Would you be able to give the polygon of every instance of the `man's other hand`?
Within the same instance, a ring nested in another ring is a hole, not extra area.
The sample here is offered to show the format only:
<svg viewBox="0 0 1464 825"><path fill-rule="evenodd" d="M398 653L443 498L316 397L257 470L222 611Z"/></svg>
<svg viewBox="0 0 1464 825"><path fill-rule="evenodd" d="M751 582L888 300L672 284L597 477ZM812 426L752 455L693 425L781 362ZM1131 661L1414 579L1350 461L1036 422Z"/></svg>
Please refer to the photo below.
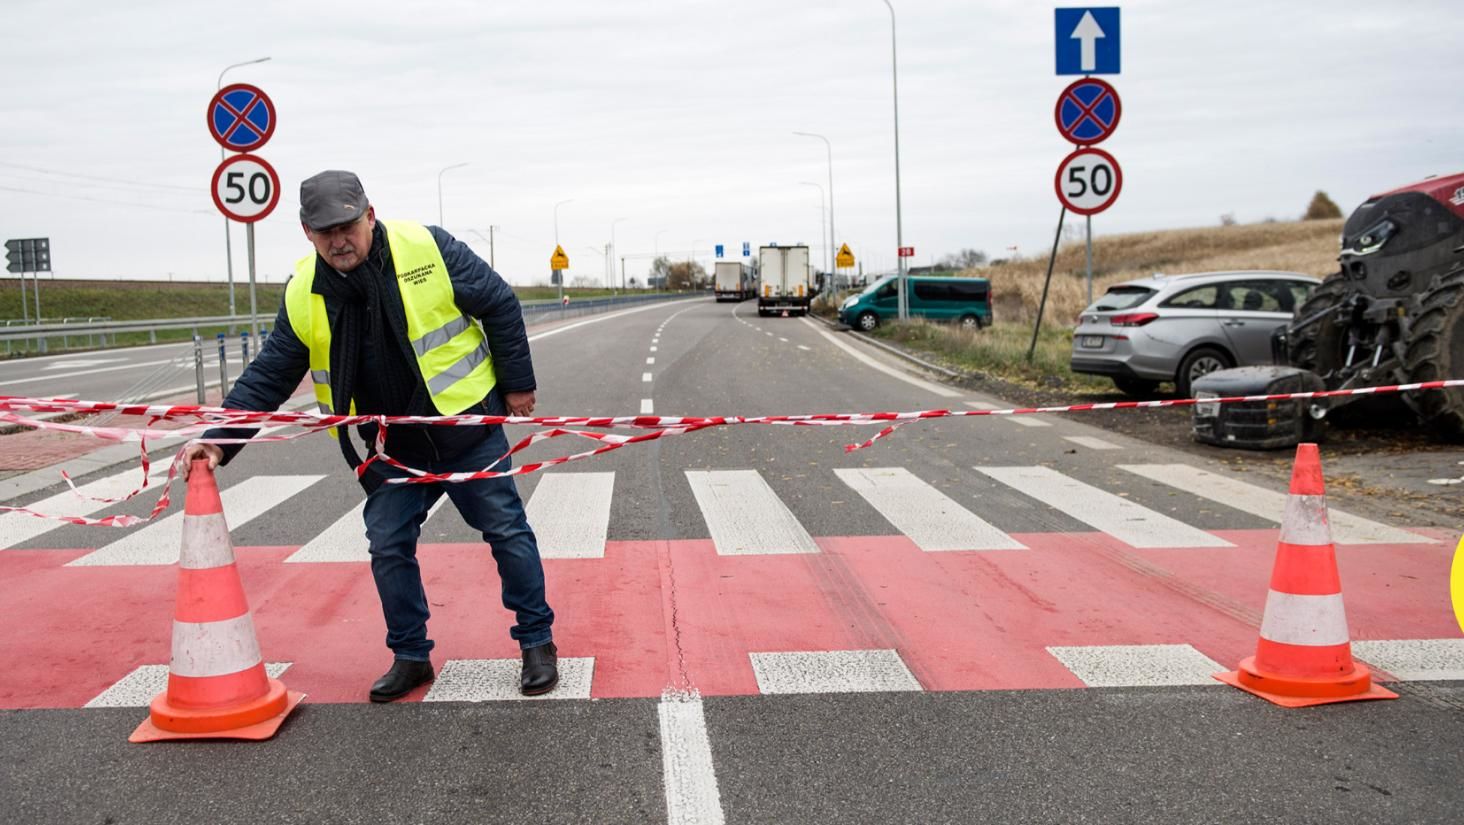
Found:
<svg viewBox="0 0 1464 825"><path fill-rule="evenodd" d="M210 470L216 469L223 458L223 453L220 447L213 444L197 442L189 442L184 449L183 479L187 480L193 461L206 459Z"/></svg>
<svg viewBox="0 0 1464 825"><path fill-rule="evenodd" d="M503 397L509 415L517 417L528 417L533 414L535 406L535 391L525 392L506 392Z"/></svg>

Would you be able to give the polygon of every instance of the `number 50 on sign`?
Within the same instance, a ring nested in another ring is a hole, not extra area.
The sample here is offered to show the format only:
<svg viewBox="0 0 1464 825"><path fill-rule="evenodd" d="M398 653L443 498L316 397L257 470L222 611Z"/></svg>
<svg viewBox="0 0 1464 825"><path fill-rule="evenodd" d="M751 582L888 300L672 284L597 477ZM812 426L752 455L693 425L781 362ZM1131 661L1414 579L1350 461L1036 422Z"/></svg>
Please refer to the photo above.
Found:
<svg viewBox="0 0 1464 825"><path fill-rule="evenodd" d="M1068 210L1081 215L1092 215L1104 211L1116 200L1122 187L1122 174L1118 163L1107 151L1091 148L1084 148L1073 152L1065 158L1059 166L1055 181L1057 196Z"/></svg>
<svg viewBox="0 0 1464 825"><path fill-rule="evenodd" d="M218 166L212 177L211 193L217 207L227 218L244 223L253 223L269 215L277 204L280 196L280 182L276 171L262 158L246 154L230 156Z"/></svg>

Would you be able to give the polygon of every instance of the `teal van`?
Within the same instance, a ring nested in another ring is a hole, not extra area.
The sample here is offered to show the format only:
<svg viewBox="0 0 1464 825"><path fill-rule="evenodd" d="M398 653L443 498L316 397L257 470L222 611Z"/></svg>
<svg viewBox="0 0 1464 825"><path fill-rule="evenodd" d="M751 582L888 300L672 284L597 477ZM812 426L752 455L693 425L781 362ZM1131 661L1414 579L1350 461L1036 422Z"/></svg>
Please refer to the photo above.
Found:
<svg viewBox="0 0 1464 825"><path fill-rule="evenodd" d="M952 321L973 329L991 326L990 281L986 278L907 276L907 306L910 317L922 317L932 321ZM891 275L873 283L861 292L846 299L839 309L839 321L861 331L871 331L881 323L898 317L897 276Z"/></svg>

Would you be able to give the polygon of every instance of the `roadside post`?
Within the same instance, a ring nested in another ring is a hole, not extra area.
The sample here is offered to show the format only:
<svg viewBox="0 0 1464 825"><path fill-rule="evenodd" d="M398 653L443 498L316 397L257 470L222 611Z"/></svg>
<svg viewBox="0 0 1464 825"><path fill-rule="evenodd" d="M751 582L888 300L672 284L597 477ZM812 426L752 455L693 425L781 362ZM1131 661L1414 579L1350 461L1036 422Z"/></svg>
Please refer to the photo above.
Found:
<svg viewBox="0 0 1464 825"><path fill-rule="evenodd" d="M259 335L256 281L254 223L268 216L278 204L280 193L280 179L271 165L261 157L249 153L261 147L270 139L277 125L276 111L272 102L262 90L249 84L233 84L217 91L207 106L206 118L210 135L224 150L240 153L224 159L214 172L210 188L216 207L228 219L246 224L246 235L250 300L251 332L256 341Z"/></svg>
<svg viewBox="0 0 1464 825"><path fill-rule="evenodd" d="M228 379L226 341L226 337L225 333L221 332L217 334L217 339L219 354L219 361L221 396L221 405L223 397L227 396L229 390Z"/></svg>
<svg viewBox="0 0 1464 825"><path fill-rule="evenodd" d="M838 289L838 270L843 269L852 269L855 265L855 257L846 242L840 245L835 261L834 289Z"/></svg>
<svg viewBox="0 0 1464 825"><path fill-rule="evenodd" d="M203 406L206 402L206 388L205 384L203 350L200 336L196 332L193 336L193 350L197 395L197 403Z"/></svg>

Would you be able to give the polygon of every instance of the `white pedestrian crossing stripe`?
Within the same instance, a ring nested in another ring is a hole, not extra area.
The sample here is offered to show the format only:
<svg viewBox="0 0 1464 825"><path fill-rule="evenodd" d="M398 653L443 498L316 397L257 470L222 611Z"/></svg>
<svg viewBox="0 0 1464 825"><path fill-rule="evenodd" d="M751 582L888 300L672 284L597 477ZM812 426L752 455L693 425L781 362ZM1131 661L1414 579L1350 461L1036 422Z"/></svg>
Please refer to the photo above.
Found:
<svg viewBox="0 0 1464 825"><path fill-rule="evenodd" d="M1265 489L1227 476L1206 471L1184 464L1147 464L1143 465L1117 465L1121 469L1279 524L1285 510L1288 494ZM1431 539L1369 520L1329 507L1329 520L1333 541L1342 544L1381 543L1432 543Z"/></svg>
<svg viewBox="0 0 1464 825"><path fill-rule="evenodd" d="M836 475L860 495L886 519L924 551L996 550L1025 549L1024 545L980 518L929 484L902 468L872 468L868 469L835 469Z"/></svg>
<svg viewBox="0 0 1464 825"><path fill-rule="evenodd" d="M141 486L142 475L139 469L133 468L120 473L80 486L73 492L70 488L60 493L26 506L30 510L56 516L87 516L115 505L91 500L117 498ZM7 512L0 516L0 550L13 547L66 525L66 522L14 512ZM157 483L159 478L165 478L170 465L165 462L152 467L148 489L139 495L157 494L160 489Z"/></svg>
<svg viewBox="0 0 1464 825"><path fill-rule="evenodd" d="M766 694L826 693L904 691L922 691L922 687L895 650L880 649L876 650L861 650L749 653L750 660L760 692Z"/></svg>
<svg viewBox="0 0 1464 825"><path fill-rule="evenodd" d="M344 562L370 563L369 544L365 533L364 512L366 502L362 501L299 549L284 560L288 563ZM444 494L432 507L424 520L424 526L448 501L448 497Z"/></svg>
<svg viewBox="0 0 1464 825"><path fill-rule="evenodd" d="M992 417L1001 418L1024 427L1050 427L1051 423L1034 414L1015 415L1007 414ZM986 402L966 401L965 405L980 410L991 410L1004 409L997 405Z"/></svg>
<svg viewBox="0 0 1464 825"><path fill-rule="evenodd" d="M533 697L525 696L520 692L521 658L466 660L448 660L436 677L423 702L482 702L486 701L590 699L595 657L560 657L557 661L559 682L552 692Z"/></svg>
<svg viewBox="0 0 1464 825"><path fill-rule="evenodd" d="M1150 645L1087 646L1048 647L1047 651L1057 659L1086 685L1092 687L1165 686L1174 685L1221 685L1211 675L1226 669L1188 644L1154 644Z"/></svg>
<svg viewBox="0 0 1464 825"><path fill-rule="evenodd" d="M758 472L753 470L717 471L688 471L686 475L719 555L803 553L818 553L819 549L812 538Z"/></svg>
<svg viewBox="0 0 1464 825"><path fill-rule="evenodd" d="M166 565L178 562L181 543L183 513L178 512L71 562L66 566L153 565ZM292 475L288 476L254 476L220 493L226 520L232 529L236 529L302 492L311 485L323 479L324 475Z"/></svg>
<svg viewBox="0 0 1464 825"><path fill-rule="evenodd" d="M1422 639L1355 641L1350 644L1354 656L1405 681L1449 681L1464 680L1464 638L1445 638L1441 639Z"/></svg>
<svg viewBox="0 0 1464 825"><path fill-rule="evenodd" d="M139 666L85 704L83 708L148 707L155 696L166 690L170 668L165 663ZM291 666L290 662L277 663L266 663L265 667L268 677L277 679Z"/></svg>
<svg viewBox="0 0 1464 825"><path fill-rule="evenodd" d="M526 509L528 521L536 536L541 558L603 558L607 538L615 474L611 472L587 473L549 473L542 476Z"/></svg>
<svg viewBox="0 0 1464 825"><path fill-rule="evenodd" d="M1083 436L1063 436L1066 440L1089 449L1098 450L1117 450L1122 449L1120 446L1095 437Z"/></svg>
<svg viewBox="0 0 1464 825"><path fill-rule="evenodd" d="M1072 478L1046 467L1036 466L979 467L975 469L1096 529L1137 548L1180 547L1231 547L1231 543L1209 533Z"/></svg>

